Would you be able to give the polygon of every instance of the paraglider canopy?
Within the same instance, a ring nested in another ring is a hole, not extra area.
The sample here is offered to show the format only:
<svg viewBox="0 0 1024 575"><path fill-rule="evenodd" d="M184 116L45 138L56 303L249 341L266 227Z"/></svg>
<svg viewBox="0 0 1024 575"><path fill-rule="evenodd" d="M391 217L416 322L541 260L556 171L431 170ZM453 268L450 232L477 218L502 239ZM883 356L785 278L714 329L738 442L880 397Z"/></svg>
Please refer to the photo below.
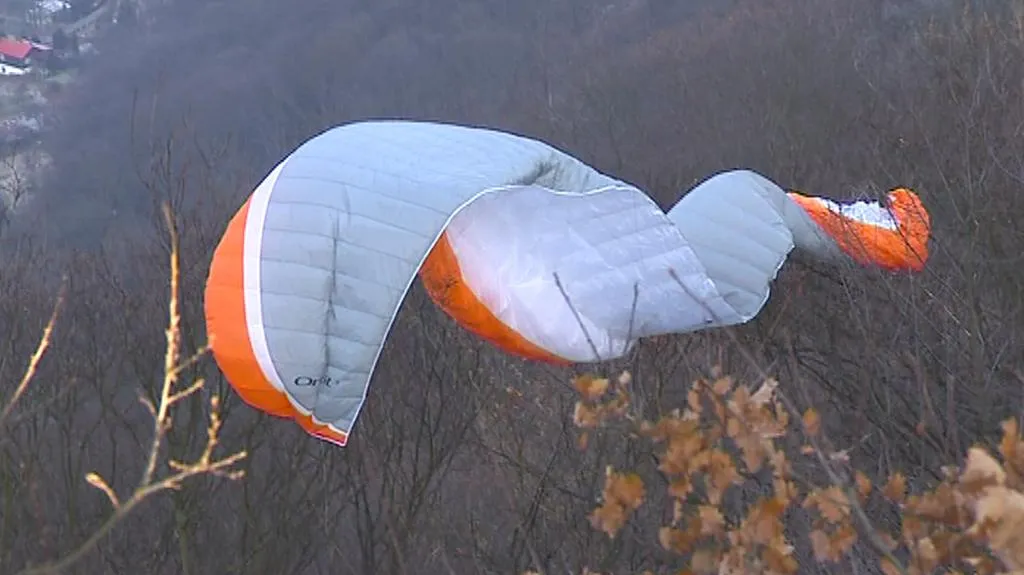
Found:
<svg viewBox="0 0 1024 575"><path fill-rule="evenodd" d="M463 327L513 355L560 364L611 359L626 354L638 338L743 323L755 317L768 298L772 281L793 248L826 260L850 260L897 270L920 270L926 260L929 222L918 197L909 190L895 190L886 199L891 206L872 205L890 216L879 220L871 210L853 210L821 199L785 191L765 177L749 171L724 172L706 180L666 212L638 187L604 174L544 142L494 130L424 122L378 121L340 125L305 142L271 171L230 221L212 259L205 300L208 333L217 363L244 401L270 414L292 418L313 435L344 446L362 406L387 335L410 285L419 274L432 300Z"/></svg>

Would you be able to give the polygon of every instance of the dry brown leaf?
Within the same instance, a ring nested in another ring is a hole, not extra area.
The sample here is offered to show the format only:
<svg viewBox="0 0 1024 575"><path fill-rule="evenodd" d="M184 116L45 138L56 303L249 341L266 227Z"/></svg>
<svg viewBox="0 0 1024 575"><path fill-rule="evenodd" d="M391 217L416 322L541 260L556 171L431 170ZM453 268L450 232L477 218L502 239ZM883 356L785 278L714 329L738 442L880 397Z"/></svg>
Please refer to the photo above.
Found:
<svg viewBox="0 0 1024 575"><path fill-rule="evenodd" d="M586 432L582 432L578 438L578 448L585 451L589 443L589 434Z"/></svg>
<svg viewBox="0 0 1024 575"><path fill-rule="evenodd" d="M759 472L762 468L766 459L767 455L761 443L756 441L744 442L741 447L744 466L747 471L752 474Z"/></svg>
<svg viewBox="0 0 1024 575"><path fill-rule="evenodd" d="M722 398L713 395L711 396L715 419L719 422L725 421L728 415L726 402L722 401ZM718 434L717 427L719 427L716 422L711 425L711 427L706 430L710 435Z"/></svg>
<svg viewBox="0 0 1024 575"><path fill-rule="evenodd" d="M785 504L776 498L761 498L749 511L743 522L742 528L745 537L755 544L768 544L783 535L784 526L781 521L781 517L785 510Z"/></svg>
<svg viewBox="0 0 1024 575"><path fill-rule="evenodd" d="M913 555L916 567L923 573L930 573L938 566L940 559L938 551L934 543L931 538L926 537L918 540L915 545Z"/></svg>
<svg viewBox="0 0 1024 575"><path fill-rule="evenodd" d="M793 546L784 543L768 545L762 552L762 558L771 573L792 574L798 573L799 568L799 564L793 556Z"/></svg>
<svg viewBox="0 0 1024 575"><path fill-rule="evenodd" d="M837 523L849 516L850 510L850 503L842 489L836 485L825 489L817 490L808 495L804 503L804 507L816 507L823 518L831 523Z"/></svg>
<svg viewBox="0 0 1024 575"><path fill-rule="evenodd" d="M883 495L890 500L898 503L904 500L906 493L906 477L900 472L896 472L890 476L883 490Z"/></svg>
<svg viewBox="0 0 1024 575"><path fill-rule="evenodd" d="M1005 484L1006 474L1001 465L985 450L979 447L971 447L968 452L964 470L960 477L960 485L964 492L970 495L976 494L986 487Z"/></svg>
<svg viewBox="0 0 1024 575"><path fill-rule="evenodd" d="M695 386L687 394L687 404L691 411L698 415L702 413L701 395Z"/></svg>
<svg viewBox="0 0 1024 575"><path fill-rule="evenodd" d="M940 563L946 564L953 558L960 558L974 554L977 550L976 544L968 537L960 531L953 531L939 528L930 535L931 540L938 552Z"/></svg>
<svg viewBox="0 0 1024 575"><path fill-rule="evenodd" d="M1003 432L999 450L1004 459L1004 467L1007 473L1007 481L1010 486L1019 490L1024 489L1024 442L1021 438L1019 424L1016 419L1011 418L1003 422L1002 426Z"/></svg>
<svg viewBox="0 0 1024 575"><path fill-rule="evenodd" d="M670 476L677 476L684 475L699 465L703 454L708 454L704 449L705 439L697 432L686 435L675 435L670 438L668 446L660 459L659 470Z"/></svg>
<svg viewBox="0 0 1024 575"><path fill-rule="evenodd" d="M598 410L586 405L582 401L578 401L575 406L573 417L574 425L581 428L596 428L600 423L600 418Z"/></svg>
<svg viewBox="0 0 1024 575"><path fill-rule="evenodd" d="M1001 486L988 487L977 503L975 524L970 531L979 533L986 537L990 547L1010 569L1024 569L1024 494Z"/></svg>
<svg viewBox="0 0 1024 575"><path fill-rule="evenodd" d="M607 391L610 383L608 379L604 378L596 378L591 375L581 375L574 379L573 384L578 393L586 400L591 401L595 401L601 398Z"/></svg>
<svg viewBox="0 0 1024 575"><path fill-rule="evenodd" d="M741 477L731 457L723 451L716 449L711 451L710 456L710 460L707 471L710 481L706 488L709 502L715 505L719 504L726 490L731 485L740 481Z"/></svg>
<svg viewBox="0 0 1024 575"><path fill-rule="evenodd" d="M749 412L755 411L751 404L750 399L751 394L748 387L742 385L735 388L729 397L727 402L731 410L742 417Z"/></svg>
<svg viewBox="0 0 1024 575"><path fill-rule="evenodd" d="M737 417L728 417L726 423L726 433L728 437L736 439L746 434L746 429L742 421Z"/></svg>
<svg viewBox="0 0 1024 575"><path fill-rule="evenodd" d="M858 534L851 522L846 522L840 525L830 537L830 551L835 561L838 560L843 556L850 552L858 539Z"/></svg>
<svg viewBox="0 0 1024 575"><path fill-rule="evenodd" d="M787 479L790 477L791 467L785 452L783 450L773 449L773 450L769 452L769 457L773 470L773 477L777 479Z"/></svg>
<svg viewBox="0 0 1024 575"><path fill-rule="evenodd" d="M685 515L685 509L682 501L678 500L673 501L672 525L678 525Z"/></svg>
<svg viewBox="0 0 1024 575"><path fill-rule="evenodd" d="M823 562L831 559L831 547L828 534L824 531L819 529L813 529L809 535L816 561Z"/></svg>
<svg viewBox="0 0 1024 575"><path fill-rule="evenodd" d="M727 395L732 388L734 381L728 377L719 377L712 385L712 389L715 394L721 397Z"/></svg>
<svg viewBox="0 0 1024 575"><path fill-rule="evenodd" d="M791 481L780 479L776 479L773 481L774 493L775 498L781 502L786 507L798 497L798 490L796 484Z"/></svg>
<svg viewBox="0 0 1024 575"><path fill-rule="evenodd" d="M590 517L591 524L596 528L607 534L610 537L614 537L624 526L627 519L627 513L623 507L614 503L606 502L594 510Z"/></svg>
<svg viewBox="0 0 1024 575"><path fill-rule="evenodd" d="M687 552L689 548L686 533L682 530L671 527L662 527L659 531L659 542L665 550L675 552L681 554Z"/></svg>
<svg viewBox="0 0 1024 575"><path fill-rule="evenodd" d="M821 421L818 412L813 408L808 408L804 413L802 417L802 421L806 431L812 437L817 436L820 432Z"/></svg>
<svg viewBox="0 0 1024 575"><path fill-rule="evenodd" d="M698 514L700 521L701 535L719 535L724 533L725 521L724 517L717 507L706 505L701 505L698 509Z"/></svg>
<svg viewBox="0 0 1024 575"><path fill-rule="evenodd" d="M603 494L603 503L592 512L590 519L592 525L613 538L624 525L631 513L643 503L645 492L644 484L640 476L634 473L619 473L609 466L606 470L606 479Z"/></svg>
<svg viewBox="0 0 1024 575"><path fill-rule="evenodd" d="M691 554L690 565L691 569L696 573L701 573L710 575L718 573L720 561L720 553L710 549L700 549Z"/></svg>
<svg viewBox="0 0 1024 575"><path fill-rule="evenodd" d="M886 550L891 551L895 549L898 545L897 540L889 533L885 531L880 530L876 530L876 535L879 542L884 546Z"/></svg>
<svg viewBox="0 0 1024 575"><path fill-rule="evenodd" d="M685 475L672 480L668 488L668 494L672 497L678 500L685 499L694 489L689 477Z"/></svg>
<svg viewBox="0 0 1024 575"><path fill-rule="evenodd" d="M964 515L961 511L966 499L957 487L948 483L942 483L932 491L909 497L906 503L906 511L928 520L944 523L948 525L959 525L963 523Z"/></svg>
<svg viewBox="0 0 1024 575"><path fill-rule="evenodd" d="M642 504L645 494L645 487L642 479L637 473L618 473L609 467L606 471L606 483L604 495L606 500L614 500L630 510L634 510Z"/></svg>
<svg viewBox="0 0 1024 575"><path fill-rule="evenodd" d="M754 434L750 433L746 433L733 438L740 450L744 466L749 473L757 473L762 467L768 455L761 438Z"/></svg>
<svg viewBox="0 0 1024 575"><path fill-rule="evenodd" d="M889 559L883 556L880 560L880 565L881 569L885 575L902 575L904 571L902 568L898 567Z"/></svg>
<svg viewBox="0 0 1024 575"><path fill-rule="evenodd" d="M986 575L996 573L995 563L990 557L984 556L973 556L964 558L963 561L972 567L976 573Z"/></svg>
<svg viewBox="0 0 1024 575"><path fill-rule="evenodd" d="M858 492L862 498L866 498L870 494L872 487L872 481L862 471L858 470L855 473L855 481Z"/></svg>
<svg viewBox="0 0 1024 575"><path fill-rule="evenodd" d="M767 379L754 394L750 398L751 403L758 407L765 406L774 398L775 391L778 386L778 382L773 379Z"/></svg>
<svg viewBox="0 0 1024 575"><path fill-rule="evenodd" d="M1018 457L1020 441L1020 432L1018 423L1016 419L1010 418L1002 423L1003 435L1000 444L1000 452L1004 459L1010 461L1015 461Z"/></svg>
<svg viewBox="0 0 1024 575"><path fill-rule="evenodd" d="M901 525L902 534L905 539L915 539L924 536L927 532L926 524L917 516L905 513L902 518Z"/></svg>

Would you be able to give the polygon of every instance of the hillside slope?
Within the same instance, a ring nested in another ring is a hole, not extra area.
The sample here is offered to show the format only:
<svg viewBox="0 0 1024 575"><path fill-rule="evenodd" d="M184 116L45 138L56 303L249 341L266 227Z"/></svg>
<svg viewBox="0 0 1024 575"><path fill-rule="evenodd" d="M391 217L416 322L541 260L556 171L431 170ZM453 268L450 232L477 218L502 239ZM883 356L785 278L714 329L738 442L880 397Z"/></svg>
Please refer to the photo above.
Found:
<svg viewBox="0 0 1024 575"><path fill-rule="evenodd" d="M150 422L136 395L161 379L168 246L157 208L164 200L175 206L182 241L184 338L188 352L203 343L202 288L210 254L229 218L263 174L296 144L331 125L371 117L409 117L493 126L539 137L648 190L665 204L717 169L756 168L787 187L836 198L878 196L897 184L916 188L932 213L935 239L928 271L920 276L855 273L793 260L783 270L759 319L733 330L654 339L603 372L630 369L640 407L651 418L686 404L691 382L717 367L755 385L767 370L799 404L819 409L823 434L877 485L899 470L914 491L930 484L973 443L998 438L1000 422L1021 412L1024 304L1019 268L1024 245L1023 138L1024 32L1019 19L930 1L901 14L889 2L789 1L519 1L179 0L152 7L134 27L112 32L62 103L61 120L45 137L55 165L31 210L3 238L16 244L0 264L0 381L16 382L49 313L57 279L67 277L67 300L52 347L17 425L0 448L0 571L67 552L108 517L109 503L81 478L93 469L126 489L138 473ZM663 481L650 452L611 426L580 449L571 420L576 399L569 373L511 359L457 329L416 290L402 313L349 448L340 450L310 439L289 422L261 416L240 402L208 360L193 371L226 397L223 449L249 451L244 482L201 481L151 504L98 547L76 572L183 573L446 573L579 572L581 565L616 574L679 566L656 545L661 507L647 506L634 527L610 541L585 520L602 492L606 465L638 467L653 484ZM840 564L814 562L806 513L796 510L788 520L806 573L878 572L877 550L861 544ZM196 453L206 441L206 397L184 405L168 443L171 457ZM766 486L752 476L736 498L751 501ZM900 529L887 507L868 506L881 525ZM809 465L799 468L812 480L825 480Z"/></svg>

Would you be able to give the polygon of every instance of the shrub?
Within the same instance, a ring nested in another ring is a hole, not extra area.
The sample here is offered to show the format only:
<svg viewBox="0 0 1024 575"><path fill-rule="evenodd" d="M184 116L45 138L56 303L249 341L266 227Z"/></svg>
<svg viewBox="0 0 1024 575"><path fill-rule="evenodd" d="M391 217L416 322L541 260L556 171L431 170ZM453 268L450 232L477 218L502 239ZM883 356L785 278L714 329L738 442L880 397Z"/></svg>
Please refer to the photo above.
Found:
<svg viewBox="0 0 1024 575"><path fill-rule="evenodd" d="M906 477L897 471L882 485L874 485L865 473L851 467L847 452L833 448L822 432L820 415L811 407L800 413L775 380L767 379L755 390L726 376L695 381L684 406L650 421L636 414L631 402L630 376L626 371L615 380L582 375L573 382L580 396L573 415L584 447L590 434L604 427L623 441L652 443L657 446L656 474L607 467L601 502L590 515L591 525L613 538L620 534L636 510L651 503L653 492L660 491L668 505L669 520L659 528L656 546L674 556L664 563L684 573L715 574L793 574L800 568L792 539L786 535L786 518L794 510L803 510L813 518L808 538L815 560L835 563L850 553L859 539L868 542L882 571L888 575L934 573L938 569L985 574L1016 572L1024 568L1024 444L1018 420L1005 420L999 449L1002 464L981 446L970 447L964 465L944 467L944 478L931 489L908 494ZM898 509L901 525L896 531L879 527L864 508L871 498L883 500ZM747 482L769 481L770 491L732 513L725 501ZM828 482L818 484L799 471L809 459L825 472ZM801 437L796 451L783 445L787 436Z"/></svg>

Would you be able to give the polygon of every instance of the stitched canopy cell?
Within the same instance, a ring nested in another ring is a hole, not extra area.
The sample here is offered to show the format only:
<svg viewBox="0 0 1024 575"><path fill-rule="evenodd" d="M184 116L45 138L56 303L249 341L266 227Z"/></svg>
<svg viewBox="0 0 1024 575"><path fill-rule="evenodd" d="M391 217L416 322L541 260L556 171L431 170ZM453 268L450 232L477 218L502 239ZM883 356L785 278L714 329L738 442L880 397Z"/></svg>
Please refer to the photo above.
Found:
<svg viewBox="0 0 1024 575"><path fill-rule="evenodd" d="M495 130L413 121L366 121L336 127L308 140L275 166L231 219L213 256L205 293L207 330L216 362L245 402L272 415L292 418L314 436L345 446L356 421L390 328L413 281L419 276L432 300L460 325L503 350L528 359L562 364L607 360L625 355L639 338L745 323L755 317L768 299L772 281L794 247L825 261L847 260L891 270L921 271L928 255L929 218L916 193L896 188L879 202L838 203L785 190L757 173L740 169L714 175L691 191L666 213L646 193L540 141Z"/></svg>

